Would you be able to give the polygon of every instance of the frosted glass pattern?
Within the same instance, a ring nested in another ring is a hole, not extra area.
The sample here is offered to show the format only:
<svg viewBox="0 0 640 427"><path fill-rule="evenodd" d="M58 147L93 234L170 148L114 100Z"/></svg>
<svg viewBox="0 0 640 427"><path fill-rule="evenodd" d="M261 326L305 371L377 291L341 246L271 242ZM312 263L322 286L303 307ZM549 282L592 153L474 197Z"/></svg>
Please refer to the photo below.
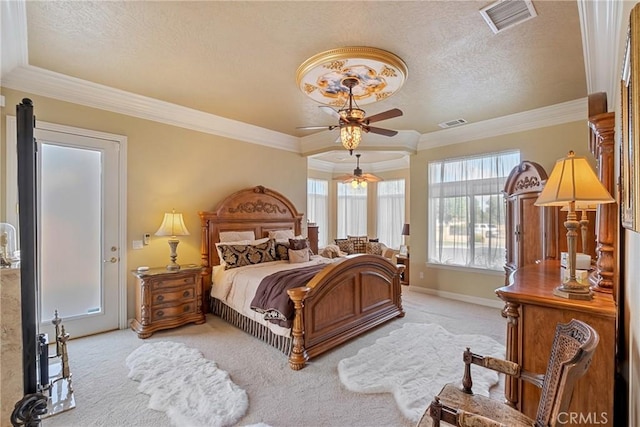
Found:
<svg viewBox="0 0 640 427"><path fill-rule="evenodd" d="M93 150L44 144L41 149L40 210L40 249L41 319L45 322L53 317L54 310L58 310L62 318L69 318L102 311L102 292L101 277L102 263L101 248L102 152Z"/></svg>

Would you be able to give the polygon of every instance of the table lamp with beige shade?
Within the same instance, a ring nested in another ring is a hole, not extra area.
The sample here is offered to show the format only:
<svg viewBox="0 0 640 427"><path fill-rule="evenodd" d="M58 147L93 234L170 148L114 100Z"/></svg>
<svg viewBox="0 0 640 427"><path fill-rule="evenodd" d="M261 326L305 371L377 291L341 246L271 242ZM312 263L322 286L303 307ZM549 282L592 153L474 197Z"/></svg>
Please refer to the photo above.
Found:
<svg viewBox="0 0 640 427"><path fill-rule="evenodd" d="M595 205L606 203L611 203L615 201L598 178L585 157L577 157L574 152L570 151L567 156L557 161L550 175L544 188L536 200L535 205L540 206L566 206L568 210L567 219L564 224L567 229L567 241L569 278L561 283L554 291L554 295L569 299L588 300L592 298L592 293L588 285L576 281L576 245L577 231L580 226L576 213L576 206Z"/></svg>
<svg viewBox="0 0 640 427"><path fill-rule="evenodd" d="M179 243L177 236L182 236L190 234L185 225L182 213L176 213L174 208L171 213L165 213L163 221L161 225L155 234L157 236L171 236L168 241L170 248L170 255L171 263L166 266L167 270L180 270L180 265L176 263L177 255L176 250Z"/></svg>

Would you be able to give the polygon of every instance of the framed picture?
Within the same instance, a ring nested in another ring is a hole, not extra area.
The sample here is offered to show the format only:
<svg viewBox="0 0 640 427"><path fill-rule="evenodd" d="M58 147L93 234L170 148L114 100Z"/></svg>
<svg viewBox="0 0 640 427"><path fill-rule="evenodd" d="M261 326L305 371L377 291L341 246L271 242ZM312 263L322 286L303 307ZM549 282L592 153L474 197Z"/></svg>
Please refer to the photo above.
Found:
<svg viewBox="0 0 640 427"><path fill-rule="evenodd" d="M404 256L408 256L408 247L405 245L400 245L399 254L399 255Z"/></svg>
<svg viewBox="0 0 640 427"><path fill-rule="evenodd" d="M640 8L636 7L631 11L628 34L621 77L621 109L620 156L621 162L620 166L621 184L620 192L621 222L624 227L639 232L640 216L639 204L640 200L640 190L639 175L637 168L640 164L640 117L638 113L640 108L640 54L637 50L640 45Z"/></svg>

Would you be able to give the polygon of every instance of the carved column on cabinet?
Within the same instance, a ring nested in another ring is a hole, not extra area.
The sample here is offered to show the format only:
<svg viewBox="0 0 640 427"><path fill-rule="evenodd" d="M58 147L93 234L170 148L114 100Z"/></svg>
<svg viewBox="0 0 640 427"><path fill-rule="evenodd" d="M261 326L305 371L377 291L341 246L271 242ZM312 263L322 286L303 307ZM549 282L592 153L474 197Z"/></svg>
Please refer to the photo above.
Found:
<svg viewBox="0 0 640 427"><path fill-rule="evenodd" d="M617 222L618 208L617 203L599 204L597 210L597 219L596 232L597 236L596 251L597 258L595 272L590 278L593 290L608 293L613 293L616 276L616 251L615 244L617 237ZM598 171L598 177L612 196L616 193L614 173L614 135L615 119L614 112L597 114L589 118L589 125L592 135L590 142L590 149L597 161Z"/></svg>
<svg viewBox="0 0 640 427"><path fill-rule="evenodd" d="M520 347L518 325L520 315L519 310L520 305L516 303L507 302L502 312L503 317L507 318L507 330L506 335L507 341L506 356L506 360L520 364L521 362ZM519 408L519 384L518 380L510 376L505 376L505 399L507 404L515 408Z"/></svg>

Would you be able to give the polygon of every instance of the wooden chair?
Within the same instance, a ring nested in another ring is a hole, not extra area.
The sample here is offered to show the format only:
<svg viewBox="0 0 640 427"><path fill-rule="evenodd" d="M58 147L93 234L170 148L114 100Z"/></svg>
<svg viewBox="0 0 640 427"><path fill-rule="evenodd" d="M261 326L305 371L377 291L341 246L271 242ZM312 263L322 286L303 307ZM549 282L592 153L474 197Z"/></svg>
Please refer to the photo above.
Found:
<svg viewBox="0 0 640 427"><path fill-rule="evenodd" d="M569 323L557 325L545 376L524 371L517 363L490 357L485 357L472 353L468 347L462 355L465 366L461 389L457 384L447 384L427 409L418 424L419 427L440 427L440 420L452 425L464 427L493 426L515 427L520 426L557 426L559 414L568 410L575 382L586 373L599 340L597 332L584 322L573 319ZM530 418L504 403L472 393L471 363L532 383L542 389L540 401L535 419Z"/></svg>

